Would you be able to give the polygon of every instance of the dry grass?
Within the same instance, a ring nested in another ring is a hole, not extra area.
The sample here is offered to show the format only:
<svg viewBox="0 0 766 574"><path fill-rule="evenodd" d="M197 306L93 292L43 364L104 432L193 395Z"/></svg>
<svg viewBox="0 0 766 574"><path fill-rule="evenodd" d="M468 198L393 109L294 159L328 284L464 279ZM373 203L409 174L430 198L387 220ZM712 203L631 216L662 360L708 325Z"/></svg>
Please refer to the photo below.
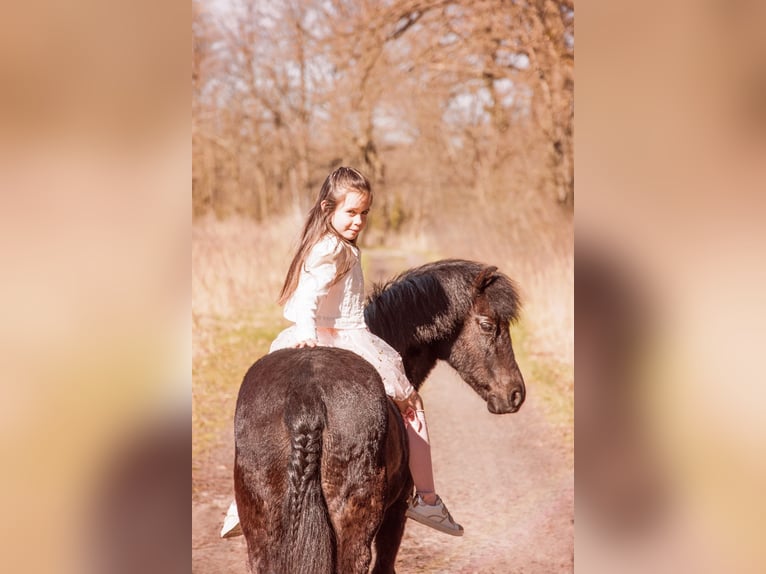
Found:
<svg viewBox="0 0 766 574"><path fill-rule="evenodd" d="M296 214L273 219L261 225L244 218L230 218L224 221L208 218L194 222L192 233L192 296L193 356L195 360L210 354L212 346L211 333L215 332L214 325L226 321L233 329L242 324L245 315L250 326L264 327L279 319L281 315L276 299L283 281L294 241L300 229L300 216Z"/></svg>
<svg viewBox="0 0 766 574"><path fill-rule="evenodd" d="M267 308L274 305L291 253L291 243L298 234L301 222L298 216L283 216L262 224L243 218L230 218L222 222L209 217L193 224L192 253L193 275L192 279L193 315L200 317L233 317L242 309L257 308Z"/></svg>
<svg viewBox="0 0 766 574"><path fill-rule="evenodd" d="M523 347L529 362L530 372L525 374L529 386L540 393L555 424L561 427L568 442L573 443L574 417L574 262L573 252L569 251L523 273L526 299L523 321L529 336Z"/></svg>
<svg viewBox="0 0 766 574"><path fill-rule="evenodd" d="M572 365L574 358L574 258L572 253L563 254L539 267L528 268L522 273L525 298L524 316L532 336L535 348L530 354L552 359L560 363Z"/></svg>
<svg viewBox="0 0 766 574"><path fill-rule="evenodd" d="M223 221L205 219L194 223L192 241L192 336L193 344L192 367L192 422L193 430L192 447L195 465L201 464L199 456L217 445L223 430L232 423L236 395L243 375L253 362L268 351L268 346L284 324L275 300L282 283L293 239L300 225L300 217L277 218L262 226L249 220L233 218Z"/></svg>

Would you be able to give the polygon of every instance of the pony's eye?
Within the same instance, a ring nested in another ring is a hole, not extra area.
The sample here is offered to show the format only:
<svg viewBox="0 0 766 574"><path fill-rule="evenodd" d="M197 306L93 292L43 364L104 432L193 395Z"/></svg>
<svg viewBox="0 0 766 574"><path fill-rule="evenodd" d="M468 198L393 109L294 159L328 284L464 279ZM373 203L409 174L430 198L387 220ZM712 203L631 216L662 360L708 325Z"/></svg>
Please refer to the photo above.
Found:
<svg viewBox="0 0 766 574"><path fill-rule="evenodd" d="M482 330L486 333L490 333L494 332L495 328L495 327L494 323L484 320L486 321L480 321L479 325Z"/></svg>

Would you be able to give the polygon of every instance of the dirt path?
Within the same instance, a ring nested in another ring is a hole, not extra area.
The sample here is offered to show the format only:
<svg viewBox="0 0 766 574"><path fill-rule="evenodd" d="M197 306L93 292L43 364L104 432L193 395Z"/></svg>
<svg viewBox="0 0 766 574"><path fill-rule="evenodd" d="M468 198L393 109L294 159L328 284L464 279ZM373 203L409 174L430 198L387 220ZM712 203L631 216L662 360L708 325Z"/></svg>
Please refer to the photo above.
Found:
<svg viewBox="0 0 766 574"><path fill-rule="evenodd" d="M489 413L484 402L447 365L439 364L422 389L432 439L434 468L437 488L455 517L465 528L465 537L456 538L442 534L412 521L408 522L397 562L397 571L403 574L412 573L555 574L573 571L574 534L573 474L571 467L571 448L560 429L548 423L533 380L527 379L527 400L518 413L500 416ZM218 534L225 510L232 496L233 438L225 435L221 448L211 454L202 477L194 477L201 486L193 502L192 562L194 574L229 573L247 573L245 539L220 540ZM378 280L379 269L373 268L371 275Z"/></svg>
<svg viewBox="0 0 766 574"><path fill-rule="evenodd" d="M489 413L484 402L446 365L441 364L432 374L422 392L429 420L437 488L466 532L462 540L449 537L415 523L409 522L399 561L401 572L498 573L550 573L571 572L573 567L573 476L567 465L565 450L546 421L530 380L527 402L517 414L500 416Z"/></svg>

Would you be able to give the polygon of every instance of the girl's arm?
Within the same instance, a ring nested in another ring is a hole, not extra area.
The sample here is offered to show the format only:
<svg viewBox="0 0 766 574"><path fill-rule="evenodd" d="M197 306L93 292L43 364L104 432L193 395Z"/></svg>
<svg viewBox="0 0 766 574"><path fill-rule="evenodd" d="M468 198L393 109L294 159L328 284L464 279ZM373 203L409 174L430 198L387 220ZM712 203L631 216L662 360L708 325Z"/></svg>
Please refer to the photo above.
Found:
<svg viewBox="0 0 766 574"><path fill-rule="evenodd" d="M316 320L316 312L322 298L326 296L335 277L336 269L336 259L340 246L337 240L330 238L321 241L315 245L306 260L305 267L305 274L301 275L301 284L296 293L295 307L296 321L296 336L299 342L296 346L315 346L317 341Z"/></svg>

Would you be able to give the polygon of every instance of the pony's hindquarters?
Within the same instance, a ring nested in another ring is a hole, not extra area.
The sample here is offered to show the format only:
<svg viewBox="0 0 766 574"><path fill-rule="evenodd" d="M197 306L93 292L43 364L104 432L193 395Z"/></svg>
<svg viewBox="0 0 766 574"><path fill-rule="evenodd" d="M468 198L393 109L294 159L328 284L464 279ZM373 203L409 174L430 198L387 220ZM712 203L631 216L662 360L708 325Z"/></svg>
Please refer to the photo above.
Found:
<svg viewBox="0 0 766 574"><path fill-rule="evenodd" d="M371 541L382 520L387 482L385 448L388 419L388 404L379 375L371 365L351 352L332 348L278 350L257 362L246 375L239 395L235 420L235 491L252 570L256 573L367 573L371 558Z"/></svg>

